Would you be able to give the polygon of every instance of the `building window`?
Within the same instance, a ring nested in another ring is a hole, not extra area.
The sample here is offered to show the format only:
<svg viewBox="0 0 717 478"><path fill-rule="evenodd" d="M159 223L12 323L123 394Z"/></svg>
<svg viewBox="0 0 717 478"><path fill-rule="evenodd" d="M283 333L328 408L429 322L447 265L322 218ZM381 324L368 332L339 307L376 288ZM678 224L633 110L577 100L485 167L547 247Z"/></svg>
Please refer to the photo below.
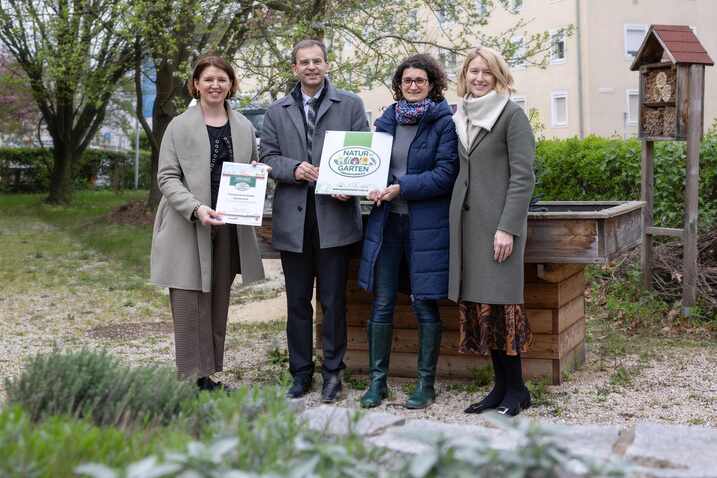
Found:
<svg viewBox="0 0 717 478"><path fill-rule="evenodd" d="M626 120L627 124L632 126L637 125L638 121L639 113L639 91L636 89L627 89L626 92L626 108L627 113L626 116Z"/></svg>
<svg viewBox="0 0 717 478"><path fill-rule="evenodd" d="M511 100L523 109L526 113L527 114L528 113L526 97L522 96L511 96Z"/></svg>
<svg viewBox="0 0 717 478"><path fill-rule="evenodd" d="M435 10L435 15L438 22L441 27L448 27L452 26L452 18L450 17L450 13L447 6L444 4L439 7L439 8Z"/></svg>
<svg viewBox="0 0 717 478"><path fill-rule="evenodd" d="M438 54L441 65L442 64L447 75L449 79L455 78L457 67L457 57L456 53L452 52L442 52Z"/></svg>
<svg viewBox="0 0 717 478"><path fill-rule="evenodd" d="M512 11L517 12L521 10L523 6L524 2L523 0L510 0L509 3L510 7Z"/></svg>
<svg viewBox="0 0 717 478"><path fill-rule="evenodd" d="M477 13L480 15L485 15L488 13L487 0L477 0L475 1L476 9Z"/></svg>
<svg viewBox="0 0 717 478"><path fill-rule="evenodd" d="M624 27L624 34L625 56L629 59L633 59L637 53L647 32L647 25L634 25L626 24Z"/></svg>
<svg viewBox="0 0 717 478"><path fill-rule="evenodd" d="M566 39L564 30L560 30L556 31L551 31L551 64L557 64L564 63L566 60Z"/></svg>
<svg viewBox="0 0 717 478"><path fill-rule="evenodd" d="M556 91L551 94L551 124L553 128L567 127L568 123L568 96L567 91Z"/></svg>
<svg viewBox="0 0 717 478"><path fill-rule="evenodd" d="M525 58L526 50L524 42L524 38L521 36L516 36L511 38L511 42L515 45L515 50L509 63L512 67L517 68L524 68L526 65L526 60Z"/></svg>

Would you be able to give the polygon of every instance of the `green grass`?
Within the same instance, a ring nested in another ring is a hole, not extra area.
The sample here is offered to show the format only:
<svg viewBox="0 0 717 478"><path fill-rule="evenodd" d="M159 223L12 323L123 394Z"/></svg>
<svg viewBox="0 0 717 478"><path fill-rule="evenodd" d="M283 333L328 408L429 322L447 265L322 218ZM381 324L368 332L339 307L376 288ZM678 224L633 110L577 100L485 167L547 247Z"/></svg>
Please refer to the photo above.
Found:
<svg viewBox="0 0 717 478"><path fill-rule="evenodd" d="M28 291L41 296L66 298L91 289L90 297L99 304L103 301L109 304L106 293L121 293L113 299L121 302L116 311L139 304L143 307L165 305L166 300L157 289L148 283L151 236L151 226L134 226L110 224L105 217L113 209L131 200L142 200L147 193L143 191L118 194L103 191L99 192L77 192L71 205L61 207L44 204L42 195L0 195L0 238L3 242L0 257L3 266L0 270L0 280L7 295L24 296Z"/></svg>
<svg viewBox="0 0 717 478"><path fill-rule="evenodd" d="M72 203L67 206L53 206L43 202L45 195L0 195L0 213L1 221L17 226L27 225L26 219L38 219L43 222L55 226L86 247L119 261L137 273L147 275L149 268L148 260L151 241L152 229L150 225L135 226L110 224L102 218L115 208L130 201L146 199L147 191L129 191L118 193L107 191L81 191L74 194Z"/></svg>

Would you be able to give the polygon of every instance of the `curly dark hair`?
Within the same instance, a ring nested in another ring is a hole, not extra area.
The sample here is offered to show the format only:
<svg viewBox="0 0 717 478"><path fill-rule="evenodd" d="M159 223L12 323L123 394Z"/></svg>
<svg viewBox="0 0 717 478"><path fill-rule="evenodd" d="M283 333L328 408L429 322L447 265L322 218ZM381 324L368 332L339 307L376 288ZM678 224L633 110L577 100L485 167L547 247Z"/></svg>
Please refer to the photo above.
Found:
<svg viewBox="0 0 717 478"><path fill-rule="evenodd" d="M428 96L431 99L436 102L444 101L444 97L443 93L447 89L448 83L446 74L443 68L437 60L428 54L417 54L404 59L402 63L398 66L394 74L392 81L393 96L395 101L399 101L404 98L401 89L402 76L405 69L410 68L420 69L426 72L430 85L432 88Z"/></svg>

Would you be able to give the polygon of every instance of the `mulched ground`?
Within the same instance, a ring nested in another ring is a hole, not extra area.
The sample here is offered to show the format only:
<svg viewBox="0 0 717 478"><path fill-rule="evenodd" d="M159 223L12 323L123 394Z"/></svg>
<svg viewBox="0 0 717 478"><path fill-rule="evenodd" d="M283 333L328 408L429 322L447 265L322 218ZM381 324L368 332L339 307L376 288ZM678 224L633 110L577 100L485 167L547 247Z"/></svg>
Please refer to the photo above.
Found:
<svg viewBox="0 0 717 478"><path fill-rule="evenodd" d="M146 208L146 203L140 199L136 201L131 201L115 209L105 216L106 220L114 224L129 225L151 225L154 221L154 213Z"/></svg>

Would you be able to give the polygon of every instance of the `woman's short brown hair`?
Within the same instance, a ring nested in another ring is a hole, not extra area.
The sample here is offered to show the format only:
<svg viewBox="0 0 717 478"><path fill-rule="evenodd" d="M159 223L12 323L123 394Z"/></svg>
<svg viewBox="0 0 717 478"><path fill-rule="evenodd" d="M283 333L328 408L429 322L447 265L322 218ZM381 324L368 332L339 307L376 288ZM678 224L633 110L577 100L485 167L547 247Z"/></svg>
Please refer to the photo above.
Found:
<svg viewBox="0 0 717 478"><path fill-rule="evenodd" d="M476 48L467 54L458 77L457 86L457 95L463 97L469 92L466 82L466 75L470 64L475 58L479 56L483 58L487 64L490 71L496 79L496 91L505 94L509 94L515 92L513 76L507 63L500 53L490 48L481 46Z"/></svg>
<svg viewBox="0 0 717 478"><path fill-rule="evenodd" d="M208 67L212 66L222 70L227 74L231 82L231 86L226 98L231 98L236 92L238 88L238 82L234 70L231 65L226 62L222 57L213 54L209 54L199 58L194 66L192 74L187 86L190 96L197 99L199 98L199 93L194 86L194 82L199 80L203 71Z"/></svg>
<svg viewBox="0 0 717 478"><path fill-rule="evenodd" d="M402 76L404 71L408 68L413 68L420 69L426 72L430 85L432 88L428 96L432 101L439 102L444 100L443 92L447 89L447 77L441 65L431 55L425 54L416 54L405 59L397 68L393 76L392 85L394 100L399 101L403 99L403 94L401 88Z"/></svg>

